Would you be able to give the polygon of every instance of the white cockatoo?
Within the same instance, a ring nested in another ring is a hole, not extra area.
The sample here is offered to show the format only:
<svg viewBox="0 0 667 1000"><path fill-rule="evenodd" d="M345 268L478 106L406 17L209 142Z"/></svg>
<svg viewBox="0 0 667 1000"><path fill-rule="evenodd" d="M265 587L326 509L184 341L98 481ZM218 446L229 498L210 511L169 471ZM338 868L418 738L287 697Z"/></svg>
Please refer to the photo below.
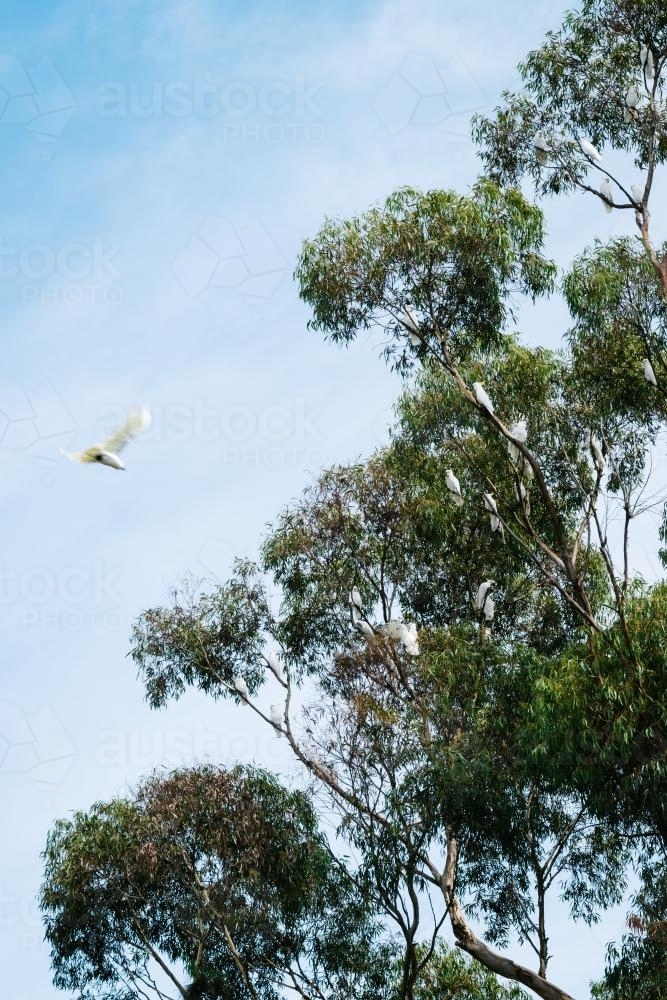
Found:
<svg viewBox="0 0 667 1000"><path fill-rule="evenodd" d="M503 532L502 524L498 515L498 511L496 502L492 495L488 493L484 493L484 503L486 511L489 513L491 529L493 532L498 531Z"/></svg>
<svg viewBox="0 0 667 1000"><path fill-rule="evenodd" d="M270 670L279 681L284 682L284 676L278 655L274 650L269 650L264 654L264 658Z"/></svg>
<svg viewBox="0 0 667 1000"><path fill-rule="evenodd" d="M636 110L640 100L640 94L638 88L633 84L631 84L628 89L625 96L624 121L627 123L631 122L638 115Z"/></svg>
<svg viewBox="0 0 667 1000"><path fill-rule="evenodd" d="M652 50L647 45L642 45L640 52L640 64L646 80L648 82L653 80L655 76L655 63Z"/></svg>
<svg viewBox="0 0 667 1000"><path fill-rule="evenodd" d="M495 603L492 598L488 593L483 606L483 611L485 619L488 622L492 621L495 613Z"/></svg>
<svg viewBox="0 0 667 1000"><path fill-rule="evenodd" d="M642 185L635 184L631 186L631 194L634 201L638 206L641 206L643 201L645 187Z"/></svg>
<svg viewBox="0 0 667 1000"><path fill-rule="evenodd" d="M148 428L151 420L150 411L147 406L139 406L130 411L124 424L119 427L105 442L91 446L81 453L71 453L63 450L62 454L74 461L85 463L91 463L95 462L117 470L125 470L125 466L119 454L128 442L138 433Z"/></svg>
<svg viewBox="0 0 667 1000"><path fill-rule="evenodd" d="M594 463L598 472L603 473L606 463L601 446L597 439L593 436L591 436L590 443L591 454L592 454Z"/></svg>
<svg viewBox="0 0 667 1000"><path fill-rule="evenodd" d="M582 152L590 159L598 162L602 160L602 156L593 144L587 139L579 137L577 141Z"/></svg>
<svg viewBox="0 0 667 1000"><path fill-rule="evenodd" d="M245 699L249 699L250 696L248 687L243 677L238 676L234 678L234 687Z"/></svg>
<svg viewBox="0 0 667 1000"><path fill-rule="evenodd" d="M459 481L451 469L447 469L445 475L445 484L452 495L455 503L460 508L463 504L463 500Z"/></svg>
<svg viewBox="0 0 667 1000"><path fill-rule="evenodd" d="M526 516L530 516L530 497L528 489L523 482L519 482L518 486L516 490L517 498L522 506Z"/></svg>
<svg viewBox="0 0 667 1000"><path fill-rule="evenodd" d="M657 387L657 381L654 370L649 359L645 358L643 361L643 368L644 374L646 381L655 387Z"/></svg>
<svg viewBox="0 0 667 1000"><path fill-rule="evenodd" d="M548 154L550 150L550 146L548 141L544 134L540 131L538 131L533 138L533 144L537 161L541 165L546 165L548 162Z"/></svg>
<svg viewBox="0 0 667 1000"><path fill-rule="evenodd" d="M406 328L408 332L411 345L416 347L420 345L422 341L419 323L414 313L408 304L402 308L400 316L401 321Z"/></svg>
<svg viewBox="0 0 667 1000"><path fill-rule="evenodd" d="M406 651L409 655L415 656L419 655L418 635L416 623L412 622L404 626L401 638L403 644Z"/></svg>
<svg viewBox="0 0 667 1000"><path fill-rule="evenodd" d="M493 405L481 382L473 382L473 389L475 397L479 405L486 409L490 413L494 413Z"/></svg>
<svg viewBox="0 0 667 1000"><path fill-rule="evenodd" d="M606 212L611 213L613 210L613 192L611 183L609 178L604 178L600 186L600 193L604 200Z"/></svg>
<svg viewBox="0 0 667 1000"><path fill-rule="evenodd" d="M527 442L527 436L528 432L527 425L527 421L525 417L521 416L516 423L509 428L509 433L514 440L524 444ZM520 456L520 451L512 441L508 441L508 451L511 461L516 464Z"/></svg>
<svg viewBox="0 0 667 1000"><path fill-rule="evenodd" d="M281 729L284 718L283 710L280 704L272 704L270 707L270 720L278 735L282 735Z"/></svg>
<svg viewBox="0 0 667 1000"><path fill-rule="evenodd" d="M382 626L381 630L388 638L399 641L402 640L405 626L402 622L395 620L391 620Z"/></svg>
<svg viewBox="0 0 667 1000"><path fill-rule="evenodd" d="M358 588L353 587L349 595L349 602L352 608L361 615L363 611L362 599Z"/></svg>
<svg viewBox="0 0 667 1000"><path fill-rule="evenodd" d="M362 633L366 639L372 639L375 635L374 631L367 621L361 619L356 621L356 626Z"/></svg>
<svg viewBox="0 0 667 1000"><path fill-rule="evenodd" d="M480 584L475 600L475 607L481 611L487 598L490 588L494 585L495 581L491 579Z"/></svg>

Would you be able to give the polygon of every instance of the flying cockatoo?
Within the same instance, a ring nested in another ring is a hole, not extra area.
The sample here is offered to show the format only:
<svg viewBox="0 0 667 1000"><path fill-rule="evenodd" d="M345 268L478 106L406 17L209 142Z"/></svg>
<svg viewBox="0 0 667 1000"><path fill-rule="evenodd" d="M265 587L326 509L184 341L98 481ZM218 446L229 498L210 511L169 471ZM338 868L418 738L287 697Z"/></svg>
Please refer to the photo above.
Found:
<svg viewBox="0 0 667 1000"><path fill-rule="evenodd" d="M490 523L492 532L500 531L502 535L502 525L498 513L496 502L492 495L488 493L484 493L484 503L486 511L490 514Z"/></svg>
<svg viewBox="0 0 667 1000"><path fill-rule="evenodd" d="M482 383L478 382L473 382L473 389L475 397L479 405L486 409L490 413L494 413L494 408L489 396L484 389Z"/></svg>
<svg viewBox="0 0 667 1000"><path fill-rule="evenodd" d="M598 150L596 148L589 140L580 137L577 141L582 152L590 159L596 161L601 161L602 157Z"/></svg>
<svg viewBox="0 0 667 1000"><path fill-rule="evenodd" d="M410 341L413 346L419 346L422 341L418 320L408 304L401 309L401 321L408 331Z"/></svg>
<svg viewBox="0 0 667 1000"><path fill-rule="evenodd" d="M374 631L367 621L362 619L356 621L356 625L362 633L366 639L372 639L375 635Z"/></svg>
<svg viewBox="0 0 667 1000"><path fill-rule="evenodd" d="M549 142L541 131L536 133L533 139L533 144L537 161L541 165L546 165L548 162L548 154L550 150Z"/></svg>
<svg viewBox="0 0 667 1000"><path fill-rule="evenodd" d="M643 361L643 368L644 374L646 381L655 387L657 387L657 381L654 370L649 359L645 358Z"/></svg>
<svg viewBox="0 0 667 1000"><path fill-rule="evenodd" d="M243 677L238 676L234 678L234 687L245 699L249 699L250 695L248 687Z"/></svg>
<svg viewBox="0 0 667 1000"><path fill-rule="evenodd" d="M640 64L644 73L646 81L653 81L655 74L655 63L653 53L649 47L643 44L640 51Z"/></svg>
<svg viewBox="0 0 667 1000"><path fill-rule="evenodd" d="M627 91L625 98L624 117L624 121L627 123L631 122L638 115L636 110L640 100L640 96L638 88L633 84L631 84Z"/></svg>
<svg viewBox="0 0 667 1000"><path fill-rule="evenodd" d="M613 212L613 190L609 178L605 178L602 182L600 188L600 192L605 203L605 208L608 213Z"/></svg>
<svg viewBox="0 0 667 1000"><path fill-rule="evenodd" d="M461 493L460 484L458 479L450 468L445 472L445 483L448 489L451 493L454 499L455 504L460 508L463 504L463 499Z"/></svg>
<svg viewBox="0 0 667 1000"><path fill-rule="evenodd" d="M135 435L144 430L150 425L151 417L148 407L142 406L130 411L124 424L120 427L103 443L94 445L79 453L70 453L63 450L62 454L74 461L85 463L95 462L117 470L125 470L125 466L119 455L123 448Z"/></svg>
<svg viewBox="0 0 667 1000"><path fill-rule="evenodd" d="M638 206L641 206L643 201L645 188L641 185L636 184L631 186L631 194L634 201Z"/></svg>
<svg viewBox="0 0 667 1000"><path fill-rule="evenodd" d="M270 719L278 735L282 735L281 729L284 718L282 707L278 704L272 704L270 707Z"/></svg>
<svg viewBox="0 0 667 1000"><path fill-rule="evenodd" d="M600 444L594 436L591 436L590 443L590 447L594 462L598 472L603 473L606 463Z"/></svg>
<svg viewBox="0 0 667 1000"><path fill-rule="evenodd" d="M487 598L488 592L495 582L494 580L486 580L479 586L475 600L475 607L481 611Z"/></svg>

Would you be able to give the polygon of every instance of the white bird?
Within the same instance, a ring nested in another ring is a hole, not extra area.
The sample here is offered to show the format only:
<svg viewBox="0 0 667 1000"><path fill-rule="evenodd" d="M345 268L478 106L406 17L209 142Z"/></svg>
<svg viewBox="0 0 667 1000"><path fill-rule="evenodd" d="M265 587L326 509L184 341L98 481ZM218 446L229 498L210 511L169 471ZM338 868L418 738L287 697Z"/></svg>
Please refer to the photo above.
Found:
<svg viewBox="0 0 667 1000"><path fill-rule="evenodd" d="M645 189L643 185L636 184L631 186L631 194L634 201L638 206L641 206L644 196L644 191Z"/></svg>
<svg viewBox="0 0 667 1000"><path fill-rule="evenodd" d="M489 593L484 601L483 610L486 622L492 621L495 613L495 603Z"/></svg>
<svg viewBox="0 0 667 1000"><path fill-rule="evenodd" d="M349 597L349 602L353 609L354 609L361 614L363 613L362 599L358 588L354 587L350 592Z"/></svg>
<svg viewBox="0 0 667 1000"><path fill-rule="evenodd" d="M525 444L527 440L528 429L527 428L527 419L522 415L513 426L509 428L509 433L513 439Z"/></svg>
<svg viewBox="0 0 667 1000"><path fill-rule="evenodd" d="M410 655L415 656L419 655L418 635L416 623L412 622L404 626L401 639L406 651Z"/></svg>
<svg viewBox="0 0 667 1000"><path fill-rule="evenodd" d="M653 53L649 47L643 44L640 51L640 64L644 73L646 81L653 81L655 74L655 63Z"/></svg>
<svg viewBox="0 0 667 1000"><path fill-rule="evenodd" d="M613 190L609 178L605 178L600 185L600 193L605 202L605 208L608 213L613 212Z"/></svg>
<svg viewBox="0 0 667 1000"><path fill-rule="evenodd" d="M419 346L422 341L418 320L409 305L407 305L401 309L401 321L408 331L410 341L413 346Z"/></svg>
<svg viewBox="0 0 667 1000"><path fill-rule="evenodd" d="M85 463L95 462L117 470L125 470L125 465L118 455L128 442L138 433L144 430L150 425L151 417L148 407L142 406L130 411L124 424L120 427L103 443L94 445L79 453L72 453L61 450L62 454L74 461Z"/></svg>
<svg viewBox="0 0 667 1000"><path fill-rule="evenodd" d="M502 524L498 515L497 505L495 500L491 494L485 492L484 497L484 503L486 511L490 514L490 523L492 532L499 531L503 534Z"/></svg>
<svg viewBox="0 0 667 1000"><path fill-rule="evenodd" d="M594 436L591 436L590 443L590 447L595 466L601 474L604 470L606 463L600 444Z"/></svg>
<svg viewBox="0 0 667 1000"><path fill-rule="evenodd" d="M590 159L597 161L601 161L602 157L601 155L594 145L589 141L583 138L579 137L577 141L582 152Z"/></svg>
<svg viewBox="0 0 667 1000"><path fill-rule="evenodd" d="M494 413L494 408L489 396L484 389L482 383L478 382L473 382L473 388L475 397L479 405L486 409L490 413Z"/></svg>
<svg viewBox="0 0 667 1000"><path fill-rule="evenodd" d="M624 121L627 123L631 122L637 115L637 111L636 110L640 100L640 94L638 88L633 84L631 84L626 92L624 112Z"/></svg>
<svg viewBox="0 0 667 1000"><path fill-rule="evenodd" d="M270 707L270 720L279 736L283 734L281 729L284 717L282 707L278 704L272 704Z"/></svg>
<svg viewBox="0 0 667 1000"><path fill-rule="evenodd" d="M250 695L248 687L245 681L241 676L234 677L234 687L244 698L249 699Z"/></svg>
<svg viewBox="0 0 667 1000"><path fill-rule="evenodd" d="M495 581L490 579L490 580L485 581L479 586L475 600L475 606L480 612L483 608L490 588L494 585Z"/></svg>
<svg viewBox="0 0 667 1000"><path fill-rule="evenodd" d="M370 639L374 637L375 634L374 631L367 621L363 619L356 621L356 625L360 630L366 639Z"/></svg>
<svg viewBox="0 0 667 1000"><path fill-rule="evenodd" d="M278 656L274 650L269 650L263 655L269 668L279 681L284 681L284 676Z"/></svg>
<svg viewBox="0 0 667 1000"><path fill-rule="evenodd" d="M523 482L519 482L518 487L516 491L517 497L525 512L526 516L530 516L530 496L527 488Z"/></svg>
<svg viewBox="0 0 667 1000"><path fill-rule="evenodd" d="M540 131L535 134L533 140L533 144L537 161L541 165L546 165L548 162L548 154L550 150L549 142L543 133Z"/></svg>
<svg viewBox="0 0 667 1000"><path fill-rule="evenodd" d="M643 366L644 374L646 381L655 387L657 387L657 381L654 370L651 364L650 360L645 358L643 361Z"/></svg>
<svg viewBox="0 0 667 1000"><path fill-rule="evenodd" d="M516 441L525 444L527 440L527 435L528 431L526 418L522 416L513 426L509 428L509 435ZM512 441L508 441L508 451L511 461L517 465L521 452Z"/></svg>
<svg viewBox="0 0 667 1000"><path fill-rule="evenodd" d="M521 474L523 478L529 481L534 481L534 471L531 465L528 460L524 458L522 464Z"/></svg>
<svg viewBox="0 0 667 1000"><path fill-rule="evenodd" d="M448 489L452 493L455 504L460 508L463 504L463 499L461 493L460 484L458 479L454 474L452 470L448 469L445 474L445 483Z"/></svg>
<svg viewBox="0 0 667 1000"><path fill-rule="evenodd" d="M382 631L388 638L396 640L402 640L404 633L405 625L401 622L396 620L392 620L382 626Z"/></svg>

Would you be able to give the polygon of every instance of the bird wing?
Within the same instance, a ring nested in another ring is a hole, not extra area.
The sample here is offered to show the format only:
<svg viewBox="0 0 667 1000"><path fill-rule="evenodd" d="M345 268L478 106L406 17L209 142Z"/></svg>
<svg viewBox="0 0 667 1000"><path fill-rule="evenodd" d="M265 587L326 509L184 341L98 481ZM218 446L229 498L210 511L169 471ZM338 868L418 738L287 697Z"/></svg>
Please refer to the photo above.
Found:
<svg viewBox="0 0 667 1000"><path fill-rule="evenodd" d="M72 461L87 463L94 462L100 451L100 446L92 446L84 451L76 453L69 452L61 449L61 453Z"/></svg>
<svg viewBox="0 0 667 1000"><path fill-rule="evenodd" d="M150 423L150 412L146 406L142 406L134 409L129 413L125 423L118 428L100 447L104 450L115 454L121 451L126 444L138 433L148 427Z"/></svg>

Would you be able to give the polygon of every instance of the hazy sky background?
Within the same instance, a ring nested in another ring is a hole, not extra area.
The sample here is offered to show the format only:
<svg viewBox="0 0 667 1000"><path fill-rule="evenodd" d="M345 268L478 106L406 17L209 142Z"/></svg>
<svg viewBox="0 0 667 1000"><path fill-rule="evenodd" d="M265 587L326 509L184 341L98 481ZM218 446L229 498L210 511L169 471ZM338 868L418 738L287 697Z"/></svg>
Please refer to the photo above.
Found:
<svg viewBox="0 0 667 1000"><path fill-rule="evenodd" d="M141 609L165 600L168 584L188 571L224 575L232 553L252 554L266 524L326 465L364 455L383 441L399 385L379 358L381 338L371 333L343 352L306 330L307 311L298 300L292 274L301 239L315 233L324 216L358 212L400 186L469 188L479 169L468 135L469 112L491 108L516 79L515 64L560 19L560 4L421 1L223 4L194 0L67 3L5 1L0 87L0 158L3 198L0 257L0 310L4 333L0 377L0 459L5 490L0 583L4 668L0 707L1 800L0 951L4 994L14 1000L43 1000L56 996L34 899L41 877L40 852L53 819L122 791L153 767L206 758L227 762L243 759L289 766L284 748L245 712L190 694L161 714L148 711L128 653L130 626ZM623 924L617 913L598 929L571 928L557 911L552 935L553 979L584 998L589 977L600 972L605 943ZM608 216L594 200L577 197L548 207L549 252L564 264L594 237L632 230L630 214ZM127 451L127 474L59 461L58 447L82 448L94 442L128 406L150 402L155 426ZM555 347L567 322L564 308L553 302L523 316L528 339Z"/></svg>

